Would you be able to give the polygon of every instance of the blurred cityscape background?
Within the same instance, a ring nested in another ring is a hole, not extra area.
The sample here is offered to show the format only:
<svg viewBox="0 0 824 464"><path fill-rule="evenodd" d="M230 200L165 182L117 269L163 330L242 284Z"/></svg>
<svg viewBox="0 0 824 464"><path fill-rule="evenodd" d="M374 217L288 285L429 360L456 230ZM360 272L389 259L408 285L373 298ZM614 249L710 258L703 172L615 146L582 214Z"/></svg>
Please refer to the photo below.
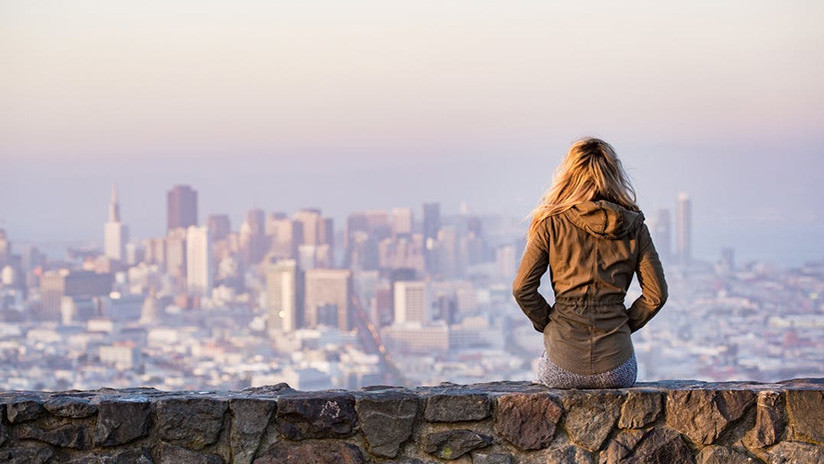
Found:
<svg viewBox="0 0 824 464"><path fill-rule="evenodd" d="M35 246L13 247L13 238L0 228L0 389L86 389L104 386L152 386L163 389L236 389L286 382L297 389L356 388L376 384L422 385L442 382L469 383L497 380L531 380L543 342L511 297L511 285L524 245L524 222L502 215L473 215L464 204L455 214L444 214L438 201L420 206L350 212L342 226L313 206L289 213L249 209L241 223L233 226L228 214L210 213L201 219L197 190L191 185L175 185L166 192L166 235L132 240L122 214L116 186L112 186L107 221L101 225L102 246L68 248L63 255L50 257ZM692 201L687 193L680 193L671 208L648 212L647 223L665 267L672 295L664 310L643 330L634 335L641 380L681 378L767 381L824 374L824 259L785 269L760 262L737 263L734 247L724 247L713 261L693 257ZM635 281L627 296L628 304L641 293ZM552 301L547 276L542 287Z"/></svg>
<svg viewBox="0 0 824 464"><path fill-rule="evenodd" d="M543 341L511 298L511 283L523 249L527 215L546 188L568 145L578 137L597 136L613 144L627 169L664 264L671 297L661 313L633 337L640 364L639 379L770 380L824 375L824 207L820 197L824 168L824 3L809 0L704 2L479 0L389 2L378 0L191 1L7 0L0 2L0 389L55 389L144 386L166 389L232 389L284 382L301 389L354 388L372 384L430 384L532 379ZM633 283L626 304L640 293ZM540 289L552 300L548 281Z"/></svg>

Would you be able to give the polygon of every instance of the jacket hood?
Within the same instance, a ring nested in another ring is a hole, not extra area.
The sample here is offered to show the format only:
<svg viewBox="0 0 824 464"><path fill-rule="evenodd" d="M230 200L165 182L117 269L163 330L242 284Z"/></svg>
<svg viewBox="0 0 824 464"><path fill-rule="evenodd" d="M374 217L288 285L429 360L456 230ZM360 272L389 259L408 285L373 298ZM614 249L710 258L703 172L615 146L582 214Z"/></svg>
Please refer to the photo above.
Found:
<svg viewBox="0 0 824 464"><path fill-rule="evenodd" d="M605 200L597 200L593 201L587 201L574 206L565 212L569 220L578 227L597 237L612 239L620 238L633 232L643 224L644 216L642 212L633 211L615 203Z"/></svg>

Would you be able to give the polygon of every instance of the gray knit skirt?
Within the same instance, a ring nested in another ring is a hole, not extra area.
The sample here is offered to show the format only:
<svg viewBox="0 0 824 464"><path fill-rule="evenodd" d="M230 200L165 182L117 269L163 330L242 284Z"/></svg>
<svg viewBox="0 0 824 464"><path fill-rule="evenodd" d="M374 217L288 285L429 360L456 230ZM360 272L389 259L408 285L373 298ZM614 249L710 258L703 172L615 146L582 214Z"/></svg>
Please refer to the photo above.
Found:
<svg viewBox="0 0 824 464"><path fill-rule="evenodd" d="M566 389L573 388L587 389L592 388L626 388L634 385L637 375L637 363L634 351L630 358L619 366L609 371L597 374L585 375L570 372L554 364L546 355L545 350L539 358L537 382L549 387Z"/></svg>

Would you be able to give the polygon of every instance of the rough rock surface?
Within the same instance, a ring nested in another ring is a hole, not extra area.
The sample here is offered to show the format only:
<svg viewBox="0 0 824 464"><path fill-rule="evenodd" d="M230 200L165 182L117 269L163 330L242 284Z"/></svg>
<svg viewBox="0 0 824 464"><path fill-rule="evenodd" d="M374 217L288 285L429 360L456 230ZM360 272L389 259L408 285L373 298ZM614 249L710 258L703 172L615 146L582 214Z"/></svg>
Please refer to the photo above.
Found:
<svg viewBox="0 0 824 464"><path fill-rule="evenodd" d="M161 443L160 448L160 464L223 464L223 460L220 456L212 454L206 454L200 453L181 447L167 443Z"/></svg>
<svg viewBox="0 0 824 464"><path fill-rule="evenodd" d="M684 434L693 442L706 445L713 444L729 425L742 417L748 407L755 401L755 392L748 390L729 390L723 391L689 389L669 391L666 401L666 420L669 427Z"/></svg>
<svg viewBox="0 0 824 464"><path fill-rule="evenodd" d="M355 409L355 398L351 393L339 391L326 392L291 394L279 397L277 401L277 421L283 436L292 440L301 440L307 438L341 438L353 435L359 426Z"/></svg>
<svg viewBox="0 0 824 464"><path fill-rule="evenodd" d="M187 396L179 398L163 398L156 403L156 410L158 433L162 440L194 450L199 450L216 442L222 427L223 416L228 407L228 401L223 399L199 396Z"/></svg>
<svg viewBox="0 0 824 464"><path fill-rule="evenodd" d="M46 430L40 428L29 424L23 424L15 429L16 434L16 438L20 440L31 439L54 445L60 447L71 448L83 450L91 448L91 438L88 434L88 429L82 424L65 424L54 429Z"/></svg>
<svg viewBox="0 0 824 464"><path fill-rule="evenodd" d="M770 449L768 455L770 464L824 464L824 447L806 443L790 442L782 442Z"/></svg>
<svg viewBox="0 0 824 464"><path fill-rule="evenodd" d="M38 399L32 398L21 398L6 404L6 415L9 422L13 424L36 419L40 416L44 409L42 402Z"/></svg>
<svg viewBox="0 0 824 464"><path fill-rule="evenodd" d="M420 399L415 395L389 390L390 391L364 396L357 401L356 408L360 424L367 443L369 452L378 456L393 458L397 456L401 444L411 437L414 425L418 415Z"/></svg>
<svg viewBox="0 0 824 464"><path fill-rule="evenodd" d="M340 442L304 442L296 445L284 444L277 444L268 450L260 457L255 460L253 464L305 464L310 462L314 464L364 464L365 460L360 448L350 443Z"/></svg>
<svg viewBox="0 0 824 464"><path fill-rule="evenodd" d="M792 390L786 392L786 397L787 409L789 413L789 432L791 440L805 442L809 441L819 444L824 444L824 391L806 390Z"/></svg>
<svg viewBox="0 0 824 464"><path fill-rule="evenodd" d="M701 450L697 457L697 464L754 464L760 462L740 451L725 447L719 446L708 446Z"/></svg>
<svg viewBox="0 0 824 464"><path fill-rule="evenodd" d="M427 397L424 416L427 421L432 422L444 422L475 421L483 419L489 416L491 403L489 398L486 394L470 392L452 392L448 393L437 393Z"/></svg>
<svg viewBox="0 0 824 464"><path fill-rule="evenodd" d="M230 438L230 443L233 454L233 464L250 464L253 460L263 435L276 407L276 402L270 399L260 398L233 398L228 405L232 416Z"/></svg>
<svg viewBox="0 0 824 464"><path fill-rule="evenodd" d="M90 403L87 399L80 397L67 396L60 395L51 398L44 403L44 408L52 414L56 416L68 418L82 418L94 415L97 411L97 406Z"/></svg>
<svg viewBox="0 0 824 464"><path fill-rule="evenodd" d="M510 394L498 398L498 407L495 424L495 429L498 434L521 450L536 450L549 446L555 434L557 424L562 416L563 410L549 394L532 394L528 395Z"/></svg>
<svg viewBox="0 0 824 464"><path fill-rule="evenodd" d="M774 384L665 381L612 390L553 390L536 383L507 381L468 385L442 384L411 389L378 385L357 391L335 390L300 392L281 384L238 391L166 392L144 388L60 392L0 391L0 463L24 464L255 464L288 463L431 464L452 461L462 464L627 464L656 463L729 464L824 463L824 379L798 379Z"/></svg>
<svg viewBox="0 0 824 464"><path fill-rule="evenodd" d="M600 448L615 425L621 411L622 398L620 394L612 392L599 392L590 393L586 395L568 394L563 397L563 404L566 411L565 427L572 441L590 451L596 451Z"/></svg>
<svg viewBox="0 0 824 464"><path fill-rule="evenodd" d="M148 434L149 424L149 416L152 406L148 399L129 397L125 397L121 399L107 400L102 401L98 404L97 425L94 431L93 438L94 444L100 446L115 446L122 445Z"/></svg>
<svg viewBox="0 0 824 464"><path fill-rule="evenodd" d="M784 413L784 398L782 393L777 391L763 391L758 393L756 419L755 426L750 431L745 438L745 442L749 448L761 448L772 445L778 442L784 431L786 421Z"/></svg>
<svg viewBox="0 0 824 464"><path fill-rule="evenodd" d="M623 429L630 428L641 428L655 421L660 415L662 408L662 396L660 392L656 390L638 390L629 392L622 406L618 426Z"/></svg>
<svg viewBox="0 0 824 464"><path fill-rule="evenodd" d="M430 433L424 437L423 447L426 452L442 459L451 460L456 459L473 450L489 446L492 442L492 438L467 429L457 429L440 432Z"/></svg>

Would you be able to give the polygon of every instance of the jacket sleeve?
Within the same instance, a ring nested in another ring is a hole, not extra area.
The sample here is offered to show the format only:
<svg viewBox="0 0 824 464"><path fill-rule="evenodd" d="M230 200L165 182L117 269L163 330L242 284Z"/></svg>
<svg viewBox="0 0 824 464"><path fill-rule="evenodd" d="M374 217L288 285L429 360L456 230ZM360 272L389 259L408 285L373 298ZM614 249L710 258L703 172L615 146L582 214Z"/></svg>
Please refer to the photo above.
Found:
<svg viewBox="0 0 824 464"><path fill-rule="evenodd" d="M664 305L668 297L668 290L661 262L653 244L647 225L643 224L639 238L639 255L636 270L639 283L643 294L634 301L628 311L630 329L633 333L643 327Z"/></svg>
<svg viewBox="0 0 824 464"><path fill-rule="evenodd" d="M513 296L520 307L533 324L536 331L542 332L549 321L549 314L552 308L538 291L541 277L547 270L549 262L548 251L548 244L543 232L539 232L535 237L529 238L515 279L513 283Z"/></svg>

